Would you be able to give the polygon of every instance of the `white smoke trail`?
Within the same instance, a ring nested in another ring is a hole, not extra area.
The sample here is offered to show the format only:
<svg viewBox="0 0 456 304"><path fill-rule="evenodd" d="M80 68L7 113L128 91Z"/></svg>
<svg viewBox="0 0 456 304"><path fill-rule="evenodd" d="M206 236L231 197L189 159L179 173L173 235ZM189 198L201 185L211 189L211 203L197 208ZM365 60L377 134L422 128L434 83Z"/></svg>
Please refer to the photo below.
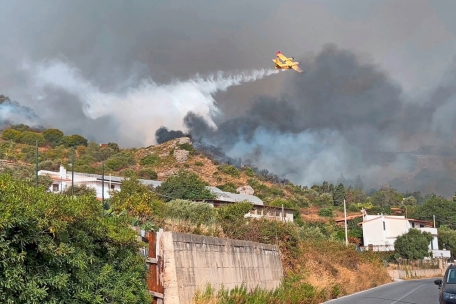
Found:
<svg viewBox="0 0 456 304"><path fill-rule="evenodd" d="M248 82L252 82L270 75L279 73L278 70L263 69L259 70L246 71L234 74L228 74L220 72L204 78L197 75L193 78L183 81L174 81L168 84L158 84L151 79L143 80L137 87L131 87L122 93L102 92L99 88L83 77L77 69L69 64L61 61L49 61L36 64L25 63L22 68L31 74L36 88L41 89L38 95L44 95L44 88L53 88L63 90L70 94L77 96L86 116L94 119L104 116L114 116L119 123L120 136L119 144L129 145L133 143L150 144L155 143L155 132L159 127L164 126L170 129L187 131L182 119L191 111L202 116L215 128L212 118L213 114L219 112L213 95L219 91L223 91L233 86ZM136 140L131 140L133 135ZM96 137L96 133L91 135Z"/></svg>

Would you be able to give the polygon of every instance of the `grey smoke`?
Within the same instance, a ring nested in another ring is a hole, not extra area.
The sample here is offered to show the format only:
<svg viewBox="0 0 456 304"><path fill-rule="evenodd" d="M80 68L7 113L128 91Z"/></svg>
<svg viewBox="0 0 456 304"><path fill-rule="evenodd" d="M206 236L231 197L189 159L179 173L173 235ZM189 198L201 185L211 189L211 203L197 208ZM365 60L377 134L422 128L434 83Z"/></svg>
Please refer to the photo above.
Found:
<svg viewBox="0 0 456 304"><path fill-rule="evenodd" d="M456 176L445 164L449 157L456 156L453 140L456 117L455 94L453 81L448 81L428 95L432 97L421 104L405 102L401 87L376 65L362 63L354 53L327 44L315 57L299 58L306 73L302 75L289 75L283 94L278 98L258 97L245 115L226 120L212 128L198 115L188 113L184 121L194 138L201 138L209 143L220 147L232 157L241 157L295 182L309 185L327 180L335 182L341 173L352 179L360 175L369 186L379 186L384 183L389 183L403 191L412 190L435 191L447 195L452 195Z"/></svg>
<svg viewBox="0 0 456 304"><path fill-rule="evenodd" d="M17 124L21 123L26 124L32 127L39 127L39 118L36 114L32 109L28 107L22 106L19 102L10 100L9 98L3 95L0 95L0 130L10 125Z"/></svg>

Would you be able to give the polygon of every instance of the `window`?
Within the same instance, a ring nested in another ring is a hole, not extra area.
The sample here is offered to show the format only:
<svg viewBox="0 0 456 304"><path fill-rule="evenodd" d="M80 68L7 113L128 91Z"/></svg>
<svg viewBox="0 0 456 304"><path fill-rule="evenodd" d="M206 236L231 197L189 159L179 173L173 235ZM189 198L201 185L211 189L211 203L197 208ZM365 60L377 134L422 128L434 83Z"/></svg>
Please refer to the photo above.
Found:
<svg viewBox="0 0 456 304"><path fill-rule="evenodd" d="M59 185L57 184L53 184L52 187L52 191L55 192L59 191Z"/></svg>
<svg viewBox="0 0 456 304"><path fill-rule="evenodd" d="M456 284L456 269L450 269L448 273L447 279L447 283L454 284Z"/></svg>
<svg viewBox="0 0 456 304"><path fill-rule="evenodd" d="M112 184L111 187L112 191L113 190L115 189L115 185Z"/></svg>
<svg viewBox="0 0 456 304"><path fill-rule="evenodd" d="M386 226L384 220L383 223L383 230L386 230Z"/></svg>

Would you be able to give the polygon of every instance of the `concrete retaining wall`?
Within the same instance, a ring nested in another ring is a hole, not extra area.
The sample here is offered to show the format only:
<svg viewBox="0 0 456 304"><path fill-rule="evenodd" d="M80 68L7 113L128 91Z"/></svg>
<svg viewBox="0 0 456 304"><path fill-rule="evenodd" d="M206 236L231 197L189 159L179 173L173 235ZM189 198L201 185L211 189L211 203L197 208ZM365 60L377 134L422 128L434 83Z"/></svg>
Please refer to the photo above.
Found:
<svg viewBox="0 0 456 304"><path fill-rule="evenodd" d="M205 289L207 282L216 290L220 289L222 285L228 290L244 283L249 288L261 287L267 289L273 289L279 286L283 273L279 250L277 246L251 242L194 235L170 232L163 232L160 242L164 263L164 302L171 304L185 304L190 303L196 291Z"/></svg>
<svg viewBox="0 0 456 304"><path fill-rule="evenodd" d="M388 270L389 275L394 279L404 279L416 277L436 277L443 276L446 270L442 269L417 269L415 270Z"/></svg>

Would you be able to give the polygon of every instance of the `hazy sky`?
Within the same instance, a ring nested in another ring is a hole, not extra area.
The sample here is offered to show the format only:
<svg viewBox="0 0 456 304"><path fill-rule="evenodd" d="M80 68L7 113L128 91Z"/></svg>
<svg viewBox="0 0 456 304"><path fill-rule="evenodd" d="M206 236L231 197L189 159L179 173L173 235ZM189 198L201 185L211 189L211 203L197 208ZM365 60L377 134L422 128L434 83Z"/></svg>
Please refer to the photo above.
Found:
<svg viewBox="0 0 456 304"><path fill-rule="evenodd" d="M297 181L310 182L319 169L318 180L338 175L344 171L370 171L377 176L379 172L362 164L357 170L356 154L372 150L372 141L379 140L381 151L412 150L422 145L439 144L454 140L455 96L456 0L393 0L389 1L353 0L273 1L269 0L199 1L172 0L168 1L14 1L0 0L0 93L34 110L40 118L39 124L60 128L67 133L79 133L90 139L103 142L115 141L125 146L153 145L155 131L161 126L176 130L184 128L183 118L191 111L201 115L212 124L229 126L237 119L246 120L264 100L285 100L308 120L284 131L300 132L295 154L300 152L300 145L310 146L317 153L316 139L322 137L329 141L336 132L343 140L312 160L313 171L304 177L300 173L292 175ZM293 56L312 71L300 75L291 71L271 75L272 59L278 49L288 56ZM347 110L354 123L342 126L330 119ZM257 115L258 124L281 120L273 113ZM236 156L247 151L237 143L227 147ZM280 128L260 137L273 139L285 130ZM358 96L354 103L347 102L346 89ZM269 166L278 155L262 158L262 163ZM315 104L327 90L332 91L321 105ZM320 168L332 168L327 175ZM370 138L367 129L378 135ZM381 176L387 177L392 171L384 171ZM291 162L281 168L295 167ZM326 119L317 118L327 111ZM280 140L289 141L289 133ZM238 71L246 71L240 79ZM282 116L281 127L287 118ZM345 90L342 94L334 88Z"/></svg>

